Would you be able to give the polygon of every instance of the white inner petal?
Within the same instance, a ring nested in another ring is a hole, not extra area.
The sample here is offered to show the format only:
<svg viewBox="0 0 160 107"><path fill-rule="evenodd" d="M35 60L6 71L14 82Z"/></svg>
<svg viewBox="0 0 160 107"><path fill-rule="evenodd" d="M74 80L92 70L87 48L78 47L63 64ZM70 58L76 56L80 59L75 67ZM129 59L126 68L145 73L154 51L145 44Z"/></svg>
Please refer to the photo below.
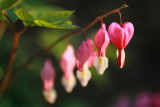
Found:
<svg viewBox="0 0 160 107"><path fill-rule="evenodd" d="M55 89L53 88L51 88L51 89L47 91L43 91L43 95L44 95L46 101L51 104L55 103L57 97L57 93Z"/></svg>
<svg viewBox="0 0 160 107"><path fill-rule="evenodd" d="M125 52L123 48L121 55L121 63L120 68L122 68L125 60ZM118 48L116 53L117 57L117 59L119 55Z"/></svg>
<svg viewBox="0 0 160 107"><path fill-rule="evenodd" d="M89 69L88 68L88 63L84 63L87 65L84 65L84 70L83 71L79 71L79 69L76 73L76 75L78 79L83 87L86 87L88 83L91 78L91 73Z"/></svg>
<svg viewBox="0 0 160 107"><path fill-rule="evenodd" d="M108 58L106 56L102 57L99 57L97 55L94 61L94 65L97 70L97 71L101 76L103 74L106 69L107 67L108 69Z"/></svg>
<svg viewBox="0 0 160 107"><path fill-rule="evenodd" d="M62 79L61 82L64 87L67 93L68 91L68 93L72 92L72 91L76 84L76 79L73 73L71 76L70 74L70 77L68 79L63 76L62 75Z"/></svg>

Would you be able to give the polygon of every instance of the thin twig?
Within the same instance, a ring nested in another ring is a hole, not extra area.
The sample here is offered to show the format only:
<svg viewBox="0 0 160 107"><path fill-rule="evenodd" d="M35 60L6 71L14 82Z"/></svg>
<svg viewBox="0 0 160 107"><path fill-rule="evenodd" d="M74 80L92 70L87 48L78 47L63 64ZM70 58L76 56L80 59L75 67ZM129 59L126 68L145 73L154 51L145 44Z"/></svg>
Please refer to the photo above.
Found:
<svg viewBox="0 0 160 107"><path fill-rule="evenodd" d="M8 19L11 25L11 28L14 33L18 32L17 31L16 27L10 17L6 14L4 10L2 10L2 14Z"/></svg>
<svg viewBox="0 0 160 107"><path fill-rule="evenodd" d="M8 67L5 75L1 83L0 88L0 95L1 97L6 88L10 79L12 69L14 61L16 56L16 52L18 45L20 35L25 31L26 31L27 27L23 29L19 32L17 31L16 27L8 15L3 11L2 12L6 17L9 21L11 25L12 30L14 34L14 38L13 47L9 60Z"/></svg>
<svg viewBox="0 0 160 107"><path fill-rule="evenodd" d="M120 20L120 26L122 26L122 21L121 12L119 10L118 14L119 12Z"/></svg>
<svg viewBox="0 0 160 107"><path fill-rule="evenodd" d="M30 58L26 63L21 66L15 71L15 75L13 75L13 79L11 80L14 80L15 76L32 62L36 59L47 53L55 46L61 41L64 40L64 39L69 37L80 33L85 31L91 27L96 23L102 19L113 13L120 12L118 11L124 8L126 8L129 6L127 4L123 4L120 8L115 9L106 13L105 14L98 17L89 24L83 28L79 30L72 32L60 38L56 41L52 43L49 47L41 51L37 54Z"/></svg>

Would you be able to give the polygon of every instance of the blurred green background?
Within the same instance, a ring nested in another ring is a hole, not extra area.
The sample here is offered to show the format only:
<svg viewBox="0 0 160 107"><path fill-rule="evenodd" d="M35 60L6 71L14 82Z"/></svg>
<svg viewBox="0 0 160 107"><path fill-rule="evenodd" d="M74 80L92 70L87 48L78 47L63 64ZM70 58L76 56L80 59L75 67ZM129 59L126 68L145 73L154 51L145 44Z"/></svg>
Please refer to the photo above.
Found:
<svg viewBox="0 0 160 107"><path fill-rule="evenodd" d="M160 72L159 68L160 64L159 62L160 58L159 53L159 40L160 42L159 22L160 17L159 6L160 1L156 0L154 2L149 0L142 1L130 0L125 1L130 7L121 11L122 15L123 23L128 21L133 23L135 28L134 36L129 44L125 49L126 55L125 65L123 69L119 69L116 63L116 49L111 42L107 50L106 55L109 59L109 68L105 72L103 76L98 75L94 67L91 68L92 74L92 78L87 87L85 88L81 87L78 81L76 86L71 94L66 93L64 89L61 84L61 80L62 72L59 65L60 58L66 47L66 42L64 41L61 42L47 54L35 61L27 68L22 71L9 85L3 96L0 100L0 107L115 107L117 100L120 96L128 96L129 101L133 104L135 100L137 93L145 91L149 91L154 92L160 90ZM121 0L99 0L95 1L91 0L24 0L19 7L22 7L34 15L36 15L36 11L47 12L55 10L76 10L74 14L71 17L73 24L83 27L88 24L98 16L103 14L113 9L117 8L121 6L122 2ZM13 71L22 64L26 62L28 58L34 55L44 48L48 46L54 41L73 30L61 30L51 29L36 27L32 27L22 34L19 44L17 52L17 56L14 64ZM51 105L47 103L42 95L42 84L39 76L44 62L47 57L51 57L56 70L56 74L55 89L57 90L58 96L55 104ZM10 53L12 48L13 40L13 35L10 29L8 27L0 41L0 80L2 80L6 70ZM69 42L74 46L75 52L81 43L85 38L84 33L80 34L69 38ZM105 21L107 28L112 21L119 22L119 16L116 12L103 20ZM100 23L98 23L91 28L92 29L87 30L87 37L93 39L96 32L100 28ZM16 25L20 30L23 26L20 20L16 21ZM9 16L14 19L15 15L8 11Z"/></svg>

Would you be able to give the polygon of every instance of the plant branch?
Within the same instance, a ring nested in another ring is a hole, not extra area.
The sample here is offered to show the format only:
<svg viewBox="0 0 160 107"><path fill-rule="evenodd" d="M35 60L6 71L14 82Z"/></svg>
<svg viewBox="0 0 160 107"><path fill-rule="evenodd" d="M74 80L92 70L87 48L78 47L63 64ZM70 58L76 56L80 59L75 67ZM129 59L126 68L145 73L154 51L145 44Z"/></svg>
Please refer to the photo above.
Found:
<svg viewBox="0 0 160 107"><path fill-rule="evenodd" d="M12 80L15 78L18 73L20 73L20 71L21 71L26 67L32 62L36 59L40 57L48 52L56 45L61 41L71 36L81 33L85 31L91 27L96 23L102 19L113 13L116 13L120 11L121 9L126 8L129 6L127 4L123 4L120 8L115 9L106 13L105 14L98 17L89 24L83 28L76 31L70 33L60 38L49 46L49 47L41 51L37 54L30 58L26 63L21 66L15 71L15 75L13 75L13 79Z"/></svg>
<svg viewBox="0 0 160 107"><path fill-rule="evenodd" d="M120 11L117 13L119 13L120 19L120 26L122 26L122 19Z"/></svg>
<svg viewBox="0 0 160 107"><path fill-rule="evenodd" d="M27 30L27 27L26 27L20 31L18 32L15 25L14 24L8 15L3 11L2 12L6 17L9 21L11 25L12 30L14 34L14 39L12 51L10 56L7 70L5 75L1 83L0 88L0 95L1 97L6 88L10 79L12 69L13 65L16 55L16 51L18 46L19 38L22 33Z"/></svg>
<svg viewBox="0 0 160 107"><path fill-rule="evenodd" d="M8 19L11 25L11 28L14 33L17 32L16 26L15 26L13 22L10 18L5 12L6 11L2 10L2 14Z"/></svg>

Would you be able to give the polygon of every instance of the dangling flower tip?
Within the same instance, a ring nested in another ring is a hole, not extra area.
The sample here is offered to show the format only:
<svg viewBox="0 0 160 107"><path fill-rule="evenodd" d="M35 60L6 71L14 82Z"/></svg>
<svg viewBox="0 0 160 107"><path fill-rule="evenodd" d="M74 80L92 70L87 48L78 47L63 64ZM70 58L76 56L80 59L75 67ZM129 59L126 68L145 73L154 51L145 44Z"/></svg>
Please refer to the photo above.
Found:
<svg viewBox="0 0 160 107"><path fill-rule="evenodd" d="M99 57L97 56L94 61L94 66L96 67L97 71L100 75L103 75L105 70L108 68L108 58L106 56L102 57L101 56Z"/></svg>
<svg viewBox="0 0 160 107"><path fill-rule="evenodd" d="M46 101L51 104L54 104L56 100L57 96L56 90L53 88L52 88L47 91L43 91L43 95L44 95Z"/></svg>
<svg viewBox="0 0 160 107"><path fill-rule="evenodd" d="M122 69L125 63L125 53L124 49L120 50L122 49L118 49L117 52L117 65L120 66L118 67Z"/></svg>
<svg viewBox="0 0 160 107"><path fill-rule="evenodd" d="M82 71L79 71L79 69L76 73L76 75L78 79L79 80L81 85L84 87L86 87L87 86L89 81L91 78L91 74L89 70L88 69L88 68Z"/></svg>
<svg viewBox="0 0 160 107"><path fill-rule="evenodd" d="M61 80L63 87L64 85L65 90L67 93L71 93L72 92L74 87L75 87L76 83L76 79L74 75L75 74L70 74L72 75L68 78L65 78L65 76L62 76L62 80Z"/></svg>

